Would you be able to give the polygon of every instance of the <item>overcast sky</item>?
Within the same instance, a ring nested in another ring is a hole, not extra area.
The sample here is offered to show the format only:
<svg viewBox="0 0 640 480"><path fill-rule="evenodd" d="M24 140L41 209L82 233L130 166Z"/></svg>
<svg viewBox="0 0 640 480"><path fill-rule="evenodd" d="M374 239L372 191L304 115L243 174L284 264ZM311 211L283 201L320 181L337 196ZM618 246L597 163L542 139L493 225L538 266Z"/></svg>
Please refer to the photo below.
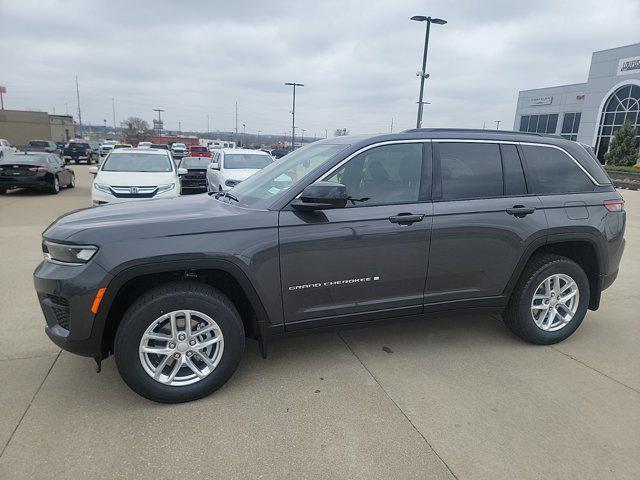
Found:
<svg viewBox="0 0 640 480"><path fill-rule="evenodd" d="M503 127L512 128L518 90L586 81L591 52L639 42L640 0L519 1L305 0L198 1L94 1L0 0L0 85L6 85L5 108L77 113L74 75L79 76L83 122L113 124L111 98L115 98L117 122L129 116L139 116L151 123L154 108L164 108L165 129L177 129L206 131L208 113L212 130L234 130L236 100L239 106L239 129L245 122L247 132L283 133L291 128L291 90L284 82L304 83L297 96L296 124L309 136L344 127L353 133L388 132L394 118L394 131L414 127L425 24L408 20L413 14L446 18L448 25L432 27L427 70L431 77L426 84L424 125L479 128L501 119Z"/></svg>

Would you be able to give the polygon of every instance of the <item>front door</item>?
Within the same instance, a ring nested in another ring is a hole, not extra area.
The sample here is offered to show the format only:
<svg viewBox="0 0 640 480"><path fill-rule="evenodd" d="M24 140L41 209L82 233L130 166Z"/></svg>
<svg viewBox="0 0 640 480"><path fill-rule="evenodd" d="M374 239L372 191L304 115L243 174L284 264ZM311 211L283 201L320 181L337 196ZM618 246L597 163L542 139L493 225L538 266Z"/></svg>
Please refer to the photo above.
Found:
<svg viewBox="0 0 640 480"><path fill-rule="evenodd" d="M433 205L429 201L431 178L431 143L410 142L384 145L370 148L354 156L321 179L345 184L350 200L345 208L300 213L287 206L280 214L280 255L282 290L285 320L288 329L345 323L421 312L427 268Z"/></svg>

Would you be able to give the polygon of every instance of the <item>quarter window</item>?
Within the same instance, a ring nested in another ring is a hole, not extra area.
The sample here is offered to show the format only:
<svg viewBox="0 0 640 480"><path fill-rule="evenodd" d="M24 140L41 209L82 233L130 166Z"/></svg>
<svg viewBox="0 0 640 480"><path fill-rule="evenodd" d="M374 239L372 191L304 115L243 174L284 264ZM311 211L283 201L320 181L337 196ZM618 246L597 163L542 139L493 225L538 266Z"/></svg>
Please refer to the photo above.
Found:
<svg viewBox="0 0 640 480"><path fill-rule="evenodd" d="M422 143L405 143L375 147L354 157L325 180L342 184L346 186L349 198L348 207L366 206L405 203L415 203L419 201L422 166Z"/></svg>
<svg viewBox="0 0 640 480"><path fill-rule="evenodd" d="M594 190L594 184L566 153L556 148L526 145L522 145L523 150L527 165L528 179L534 193L539 194L566 193L591 192Z"/></svg>
<svg viewBox="0 0 640 480"><path fill-rule="evenodd" d="M441 185L442 199L447 200L478 198L498 197L503 195L503 182L501 158L498 144L466 143L437 143L440 156Z"/></svg>

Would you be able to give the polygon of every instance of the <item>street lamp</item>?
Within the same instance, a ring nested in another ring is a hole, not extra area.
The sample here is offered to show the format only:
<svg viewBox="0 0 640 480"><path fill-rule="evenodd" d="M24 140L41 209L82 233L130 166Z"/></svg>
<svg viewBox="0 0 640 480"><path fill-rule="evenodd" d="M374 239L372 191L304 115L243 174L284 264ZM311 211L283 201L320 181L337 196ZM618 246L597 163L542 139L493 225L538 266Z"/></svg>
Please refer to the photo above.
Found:
<svg viewBox="0 0 640 480"><path fill-rule="evenodd" d="M244 123L242 123L243 130L242 143L242 147L245 148L246 148L245 138L246 134L246 124Z"/></svg>
<svg viewBox="0 0 640 480"><path fill-rule="evenodd" d="M291 136L292 140L291 142L292 152L294 149L295 141L295 104L296 86L297 86L301 87L305 85L303 84L292 82L288 82L284 84L287 86L292 86L293 88L293 98L292 121L292 132Z"/></svg>
<svg viewBox="0 0 640 480"><path fill-rule="evenodd" d="M418 105L418 110L416 128L421 128L422 122L423 104L424 82L429 76L426 72L426 66L428 47L430 28L431 23L442 25L446 24L448 22L442 19L422 16L413 16L410 20L422 22L427 22L425 36L423 55L422 70L416 75L420 76L420 89Z"/></svg>

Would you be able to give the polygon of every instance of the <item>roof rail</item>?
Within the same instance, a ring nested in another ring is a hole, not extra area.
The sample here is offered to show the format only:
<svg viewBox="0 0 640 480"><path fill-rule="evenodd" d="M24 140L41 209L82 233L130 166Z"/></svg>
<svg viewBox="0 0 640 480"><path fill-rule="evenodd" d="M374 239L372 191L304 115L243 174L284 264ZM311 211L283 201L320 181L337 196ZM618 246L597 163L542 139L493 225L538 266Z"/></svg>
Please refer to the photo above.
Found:
<svg viewBox="0 0 640 480"><path fill-rule="evenodd" d="M493 134L522 135L545 136L549 136L548 134L544 134L531 132L524 132L504 130L480 129L445 128L416 128L403 131L402 133L441 132L468 133L484 133Z"/></svg>

